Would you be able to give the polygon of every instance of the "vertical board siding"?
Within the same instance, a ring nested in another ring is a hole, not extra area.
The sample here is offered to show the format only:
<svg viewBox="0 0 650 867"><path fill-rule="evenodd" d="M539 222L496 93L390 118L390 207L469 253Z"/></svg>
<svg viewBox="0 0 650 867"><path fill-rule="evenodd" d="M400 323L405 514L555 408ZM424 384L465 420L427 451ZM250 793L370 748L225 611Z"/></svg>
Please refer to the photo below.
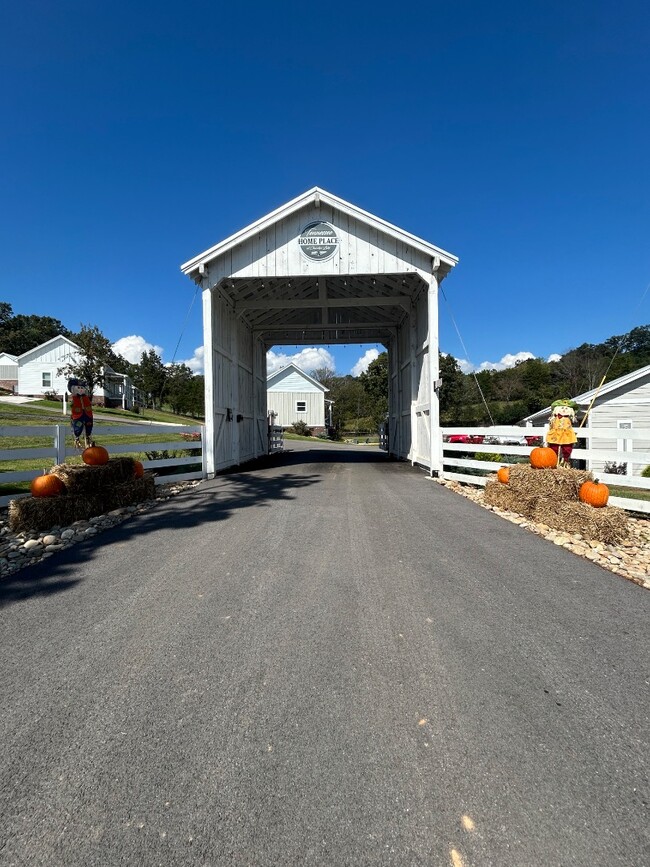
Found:
<svg viewBox="0 0 650 867"><path fill-rule="evenodd" d="M426 278L430 272L430 261L427 255L368 224L326 207L316 208L312 205L287 217L243 242L210 263L208 268L210 283L214 286L227 279L259 278L307 275L367 274L398 273L418 271ZM305 226L314 221L325 221L334 227L340 242L337 253L328 261L312 262L300 253L298 237Z"/></svg>
<svg viewBox="0 0 650 867"><path fill-rule="evenodd" d="M274 424L286 427L297 421L304 421L309 427L324 427L325 423L324 397L323 393L306 392L283 392L277 391L267 393L268 409L278 413ZM306 413L296 413L296 401L304 401L306 405Z"/></svg>

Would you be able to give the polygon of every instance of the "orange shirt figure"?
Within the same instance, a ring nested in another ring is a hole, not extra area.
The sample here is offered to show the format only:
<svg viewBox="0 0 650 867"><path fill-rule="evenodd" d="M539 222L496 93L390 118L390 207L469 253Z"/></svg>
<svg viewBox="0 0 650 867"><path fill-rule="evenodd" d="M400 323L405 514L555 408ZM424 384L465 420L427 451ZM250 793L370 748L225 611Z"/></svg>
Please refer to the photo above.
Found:
<svg viewBox="0 0 650 867"><path fill-rule="evenodd" d="M573 424L575 420L575 410L567 401L556 401L552 406L552 411L546 438L547 445L558 454L559 463L569 467L573 446L577 441L577 437L573 428Z"/></svg>

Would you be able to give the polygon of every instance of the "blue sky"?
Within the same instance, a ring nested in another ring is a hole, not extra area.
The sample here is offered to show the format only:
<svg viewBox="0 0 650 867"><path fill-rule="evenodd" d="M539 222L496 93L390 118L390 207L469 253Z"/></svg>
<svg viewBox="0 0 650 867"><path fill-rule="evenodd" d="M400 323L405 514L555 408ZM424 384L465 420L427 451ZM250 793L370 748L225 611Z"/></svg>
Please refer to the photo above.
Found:
<svg viewBox="0 0 650 867"><path fill-rule="evenodd" d="M440 348L471 364L510 364L524 352L543 358L650 323L650 13L646 2L468 2L309 4L302 3L120 2L22 0L5 6L0 31L1 111L0 299L11 302L15 312L55 316L74 331L81 322L95 324L126 353L155 345L166 362L184 360L200 370L202 335L200 298L188 313L195 287L179 270L180 264L306 190L317 185L457 255L461 261L443 285L449 303L440 305ZM352 371L372 347L297 347L305 366L330 360L340 374Z"/></svg>

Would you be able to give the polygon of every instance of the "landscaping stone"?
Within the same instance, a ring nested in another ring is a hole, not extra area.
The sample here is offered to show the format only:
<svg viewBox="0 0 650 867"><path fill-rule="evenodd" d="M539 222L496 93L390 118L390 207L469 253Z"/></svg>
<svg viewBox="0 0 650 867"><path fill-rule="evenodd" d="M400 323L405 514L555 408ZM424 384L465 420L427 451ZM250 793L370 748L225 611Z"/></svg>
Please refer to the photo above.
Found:
<svg viewBox="0 0 650 867"><path fill-rule="evenodd" d="M13 533L9 526L7 508L0 510L0 579L32 565L40 560L48 559L77 542L86 541L100 534L105 530L119 524L135 515L150 511L157 504L198 485L200 481L190 481L169 485L164 485L156 490L157 498L135 505L117 509L93 519L76 521L68 527L55 526L41 536L27 533Z"/></svg>
<svg viewBox="0 0 650 867"><path fill-rule="evenodd" d="M640 514L627 513L627 538L618 543L608 544L599 541L584 539L581 534L571 534L551 529L545 524L527 520L522 524L522 515L485 503L483 497L483 489L443 479L433 479L438 483L472 500L481 506L518 525L545 538L577 555L596 563L602 567L650 590L650 519Z"/></svg>

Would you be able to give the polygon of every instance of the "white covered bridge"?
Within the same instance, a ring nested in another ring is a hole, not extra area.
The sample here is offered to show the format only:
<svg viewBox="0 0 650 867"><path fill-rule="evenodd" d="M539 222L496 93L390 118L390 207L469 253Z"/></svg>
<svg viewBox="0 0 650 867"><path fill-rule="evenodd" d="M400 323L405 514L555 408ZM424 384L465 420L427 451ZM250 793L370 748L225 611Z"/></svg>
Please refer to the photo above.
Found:
<svg viewBox="0 0 650 867"><path fill-rule="evenodd" d="M202 288L206 387L206 466L208 474L267 454L266 351L274 345L381 343L388 349L390 364L389 397L389 452L396 457L418 463L437 473L443 468L438 406L438 286L458 261L455 256L319 188L315 187L182 265L182 270Z"/></svg>

